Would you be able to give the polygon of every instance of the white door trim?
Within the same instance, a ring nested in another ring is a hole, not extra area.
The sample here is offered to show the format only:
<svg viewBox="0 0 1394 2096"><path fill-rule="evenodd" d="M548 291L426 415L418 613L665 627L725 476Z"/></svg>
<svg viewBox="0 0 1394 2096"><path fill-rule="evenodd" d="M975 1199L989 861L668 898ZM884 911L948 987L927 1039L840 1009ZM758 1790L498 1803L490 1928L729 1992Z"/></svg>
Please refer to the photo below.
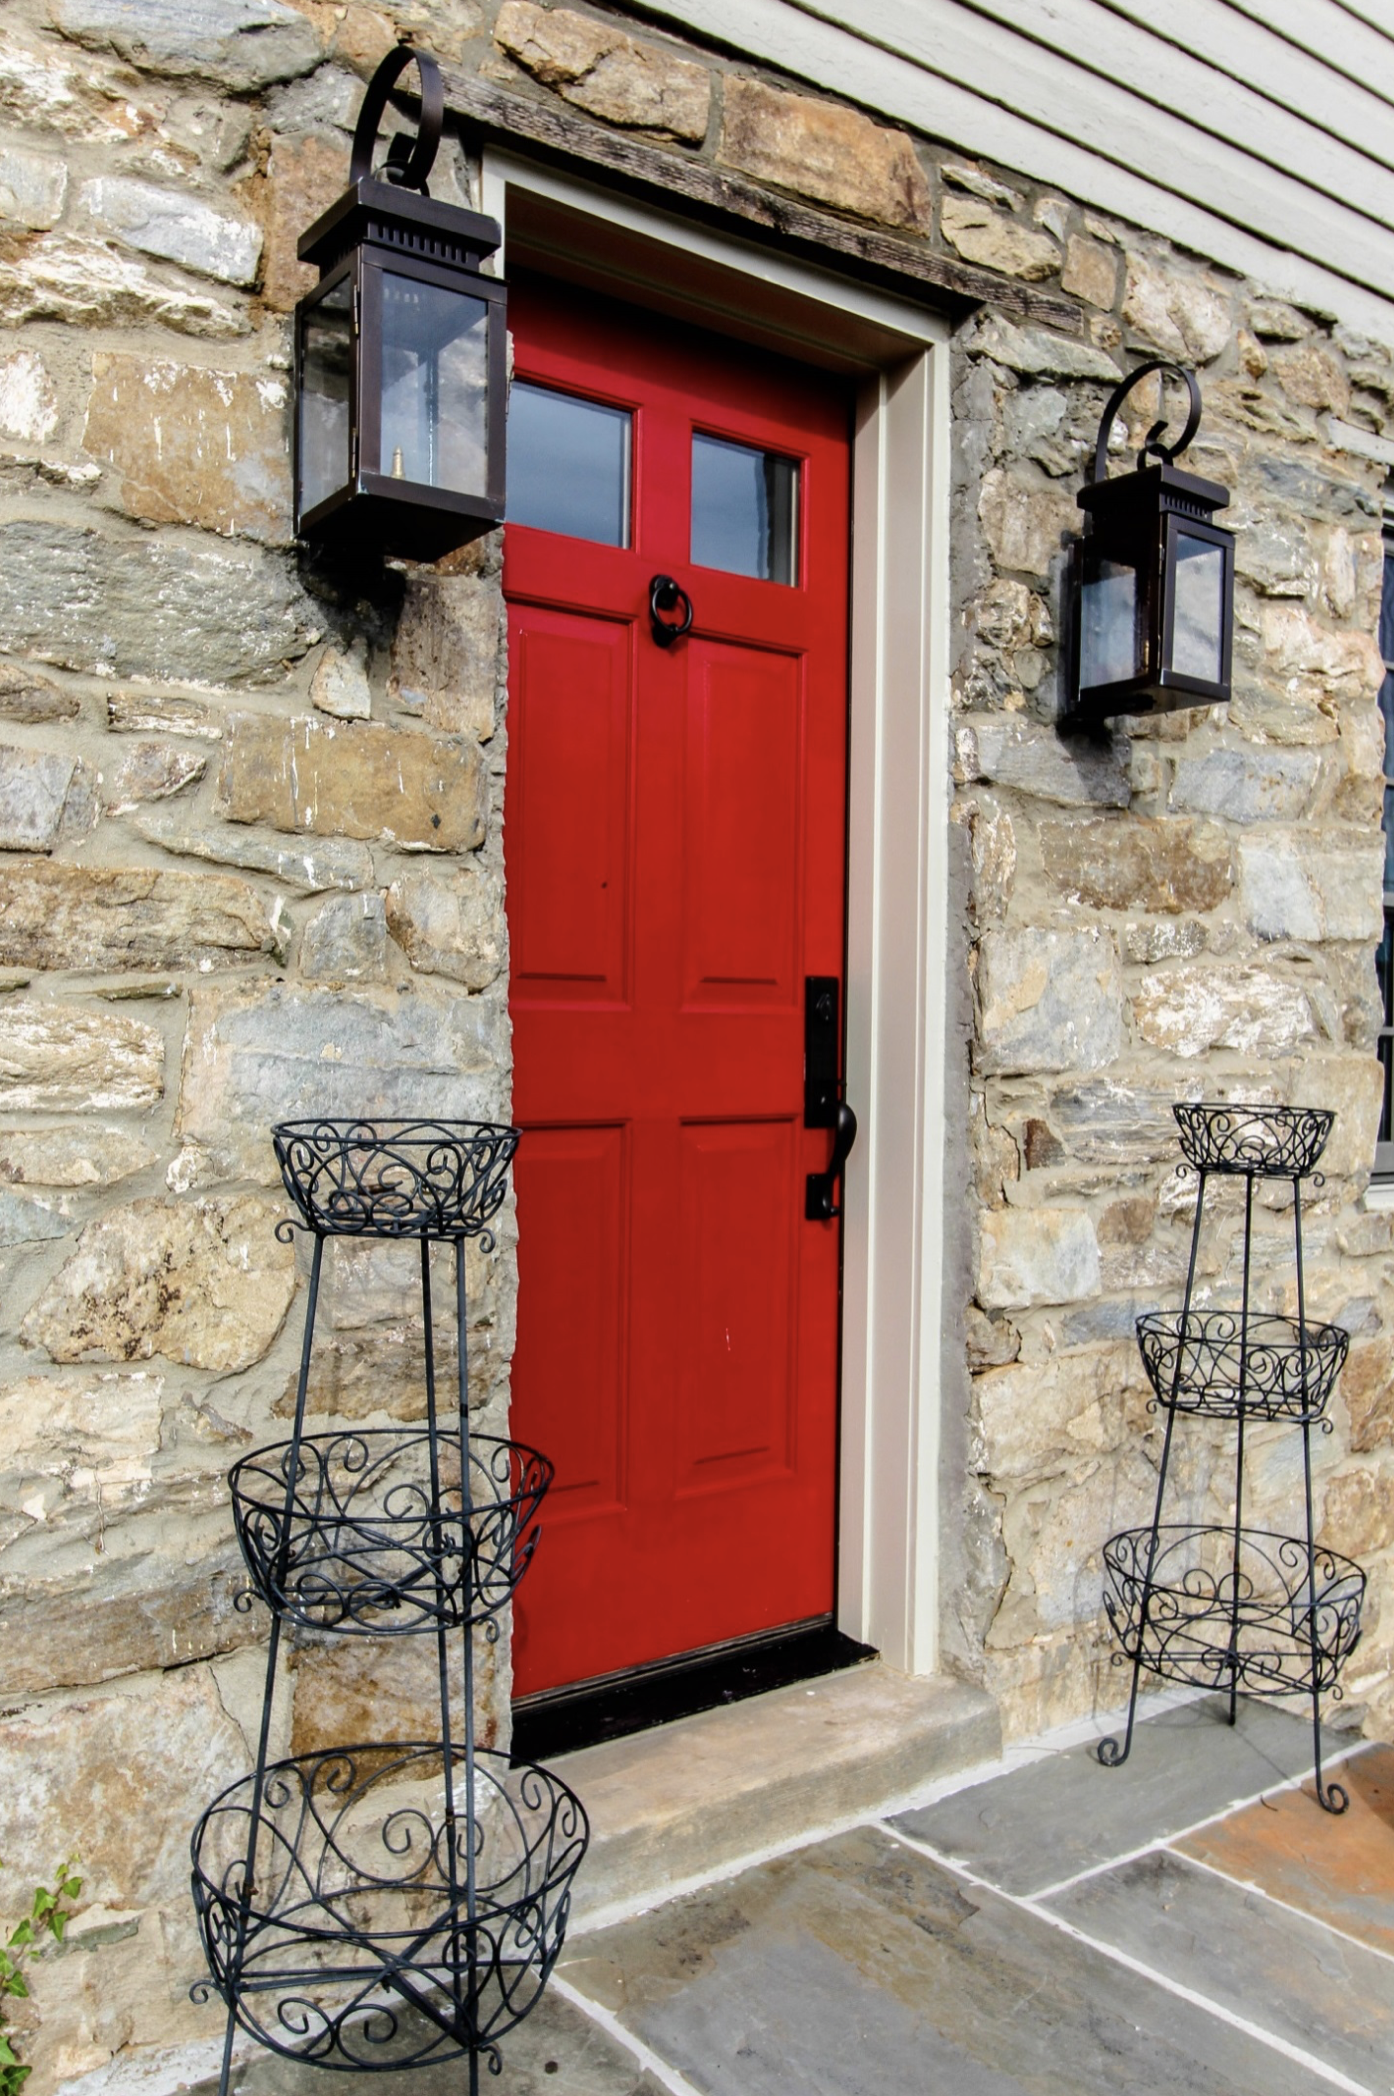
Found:
<svg viewBox="0 0 1394 2096"><path fill-rule="evenodd" d="M481 166L479 206L500 222L505 237L543 202L583 236L561 265L579 279L859 374L854 450L848 936L848 1094L861 1123L845 1184L839 1591L839 1625L906 1673L932 1673L939 1650L941 1331L944 1319L946 1028L949 773L948 594L949 436L948 323L939 315L875 288L634 202L513 154L486 149Z"/></svg>

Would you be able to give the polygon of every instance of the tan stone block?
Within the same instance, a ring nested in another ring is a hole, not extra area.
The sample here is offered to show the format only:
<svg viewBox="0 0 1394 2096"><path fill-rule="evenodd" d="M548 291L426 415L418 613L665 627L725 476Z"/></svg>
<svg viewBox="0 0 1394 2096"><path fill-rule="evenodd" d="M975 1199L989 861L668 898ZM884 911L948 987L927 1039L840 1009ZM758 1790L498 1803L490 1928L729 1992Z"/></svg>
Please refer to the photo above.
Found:
<svg viewBox="0 0 1394 2096"><path fill-rule="evenodd" d="M144 803L175 797L201 778L207 767L206 753L193 748L154 742L139 742L104 779L104 801L109 813L122 814Z"/></svg>
<svg viewBox="0 0 1394 2096"><path fill-rule="evenodd" d="M118 1128L93 1128L62 1124L52 1126L0 1131L0 1180L3 1184L49 1187L96 1187L110 1185L155 1163L157 1152L140 1137Z"/></svg>
<svg viewBox="0 0 1394 2096"><path fill-rule="evenodd" d="M1289 692L1300 694L1304 685L1320 696L1358 697L1376 694L1383 679L1383 666L1374 637L1358 631L1339 631L1323 625L1301 605L1285 602L1264 603L1259 613L1259 630L1265 654L1275 675L1287 679Z"/></svg>
<svg viewBox="0 0 1394 2096"><path fill-rule="evenodd" d="M706 135L710 101L710 75L705 67L680 59L665 48L632 38L614 26L566 8L545 9L527 0L505 0L495 27L495 42L538 80L589 114L618 125L648 130L698 144Z"/></svg>
<svg viewBox="0 0 1394 2096"><path fill-rule="evenodd" d="M226 1714L208 1669L189 1666L122 1688L9 1713L0 1724L0 1790L6 1798L6 1884L45 1882L58 1856L77 1854L81 1860L85 1904L130 1913L157 1902L188 1903L189 1810L154 1809L151 1801L167 1799L171 1770L177 1770L180 1797L200 1807L245 1772L246 1746L240 1730Z"/></svg>
<svg viewBox="0 0 1394 2096"><path fill-rule="evenodd" d="M1230 892L1234 878L1231 848L1225 830L1213 822L1136 818L1043 823L1039 834L1046 875L1068 900L1096 909L1138 909L1172 914L1215 909Z"/></svg>
<svg viewBox="0 0 1394 2096"><path fill-rule="evenodd" d="M225 534L240 533L276 543L288 542L292 532L287 384L278 373L250 376L96 350L83 442L87 452L115 470L120 502L129 514L154 523L190 523Z"/></svg>
<svg viewBox="0 0 1394 2096"><path fill-rule="evenodd" d="M974 1378L973 1393L983 1440L983 1470L995 1480L1045 1478L1132 1444L1144 1427L1148 1385L1136 1345L1129 1341L1060 1353L1043 1362L1007 1366Z"/></svg>
<svg viewBox="0 0 1394 2096"><path fill-rule="evenodd" d="M1348 412L1350 404L1350 386L1342 360L1336 352L1315 342L1309 341L1277 353L1272 360L1272 367L1285 394L1297 405L1317 410L1330 410L1342 416Z"/></svg>
<svg viewBox="0 0 1394 2096"><path fill-rule="evenodd" d="M485 773L478 749L469 743L369 725L344 726L311 717L289 722L265 715L230 715L219 787L219 812L235 823L263 822L280 831L318 833L397 844L408 849L447 852L477 848L485 836Z"/></svg>
<svg viewBox="0 0 1394 2096"><path fill-rule="evenodd" d="M1103 310L1111 310L1116 300L1118 288L1118 259L1116 249L1081 234L1069 239L1061 282L1064 290Z"/></svg>
<svg viewBox="0 0 1394 2096"><path fill-rule="evenodd" d="M1394 1478L1366 1467L1335 1478L1327 1487L1321 1531L1322 1541L1339 1552L1356 1559L1388 1548L1394 1541Z"/></svg>
<svg viewBox="0 0 1394 2096"><path fill-rule="evenodd" d="M1125 322L1159 351L1189 362L1208 363L1220 354L1230 339L1233 323L1228 301L1196 279L1182 274L1169 274L1129 255L1123 315Z"/></svg>
<svg viewBox="0 0 1394 2096"><path fill-rule="evenodd" d="M291 1751L297 1755L379 1739L426 1740L440 1737L440 1719L434 1642L416 1637L376 1641L350 1638L300 1648L293 1660L294 1695ZM476 1641L476 1699L478 1744L486 1748L499 1745L499 1711L506 1706L507 1688L502 1650L479 1637Z"/></svg>
<svg viewBox="0 0 1394 2096"><path fill-rule="evenodd" d="M180 1202L148 1197L108 1211L84 1229L76 1250L27 1315L22 1329L26 1344L44 1346L57 1361L150 1359L156 1353L191 1366L220 1371L247 1367L266 1353L280 1328L295 1290L294 1252L273 1234L283 1205L259 1194Z"/></svg>
<svg viewBox="0 0 1394 2096"><path fill-rule="evenodd" d="M976 1374L981 1370L996 1368L1013 1362L1019 1353L1021 1344L1020 1333L1005 1316L989 1317L975 1304L968 1304L965 1313L966 1351L970 1371Z"/></svg>
<svg viewBox="0 0 1394 2096"><path fill-rule="evenodd" d="M38 319L90 326L162 325L195 337L226 338L249 333L250 323L241 306L210 291L156 276L147 266L97 240L79 240L57 233L42 236L0 260L0 324L16 327Z"/></svg>
<svg viewBox="0 0 1394 2096"><path fill-rule="evenodd" d="M387 932L382 895L375 892L334 895L322 904L306 926L301 940L300 963L302 974L311 981L339 984L382 980L386 973Z"/></svg>
<svg viewBox="0 0 1394 2096"><path fill-rule="evenodd" d="M1394 1440L1394 1351L1385 1337L1373 1340L1353 1341L1338 1387L1350 1417L1350 1442L1353 1453L1366 1453L1389 1446Z"/></svg>
<svg viewBox="0 0 1394 2096"><path fill-rule="evenodd" d="M79 714L81 706L77 695L62 691L48 678L23 664L0 661L0 720L38 723L72 718Z"/></svg>
<svg viewBox="0 0 1394 2096"><path fill-rule="evenodd" d="M246 1571L235 1542L186 1558L161 1559L151 1554L95 1558L89 1570L56 1578L0 1579L0 1696L13 1697L101 1684L131 1674L177 1667L254 1642L264 1633L264 1619L235 1605L247 1585Z"/></svg>
<svg viewBox="0 0 1394 2096"><path fill-rule="evenodd" d="M34 1000L19 1000L0 1009L0 1109L40 1111L61 1108L118 1109L146 1107L158 1101L164 1092L164 1036L148 1024L114 1013L91 1014Z"/></svg>
<svg viewBox="0 0 1394 2096"><path fill-rule="evenodd" d="M363 651L345 652L328 647L315 669L310 688L311 702L318 711L342 720L365 720L371 717L371 691Z"/></svg>
<svg viewBox="0 0 1394 2096"><path fill-rule="evenodd" d="M1056 240L1043 231L1034 231L975 197L945 195L940 208L940 225L944 238L965 259L982 267L1027 281L1039 281L1054 275L1061 265L1061 250Z"/></svg>
<svg viewBox="0 0 1394 2096"><path fill-rule="evenodd" d="M1316 1028L1306 993L1298 984L1251 967L1235 969L1193 963L1145 976L1132 1005L1140 1037L1152 1045L1188 1059L1219 1046L1258 1056L1291 1055L1315 1036Z"/></svg>
<svg viewBox="0 0 1394 2096"><path fill-rule="evenodd" d="M725 80L722 130L717 159L724 165L850 214L895 227L928 233L932 220L929 189L909 138L902 132L884 128L856 111L729 74Z"/></svg>
<svg viewBox="0 0 1394 2096"><path fill-rule="evenodd" d="M972 875L971 905L975 927L982 930L1001 923L1005 917L1014 887L1017 863L1015 831L1009 810L990 794L955 803L950 818L967 829Z"/></svg>
<svg viewBox="0 0 1394 2096"><path fill-rule="evenodd" d="M1343 1052L1307 1053L1293 1071L1285 1093L1287 1104L1320 1106L1332 1110L1337 1116L1320 1165L1331 1180L1366 1173L1373 1158L1382 1104L1382 1070L1374 1055L1347 1050ZM1361 955L1361 974L1367 964Z"/></svg>
<svg viewBox="0 0 1394 2096"><path fill-rule="evenodd" d="M117 691L109 694L107 701L107 725L115 733L148 733L153 731L211 741L222 740L222 726L219 716L200 701L155 695L141 691Z"/></svg>
<svg viewBox="0 0 1394 2096"><path fill-rule="evenodd" d="M47 370L37 353L31 350L21 350L0 362L0 428L8 435L30 444L41 443L53 435L58 423L58 399Z"/></svg>
<svg viewBox="0 0 1394 2096"><path fill-rule="evenodd" d="M1092 1220L1085 1210L1047 1207L993 1211L982 1217L976 1298L985 1309L1009 1309L1082 1301L1097 1295L1100 1288L1099 1250Z"/></svg>
<svg viewBox="0 0 1394 2096"><path fill-rule="evenodd" d="M25 860L0 864L0 962L39 968L125 969L194 966L253 958L273 948L273 929L256 892L235 877L148 869L118 870Z"/></svg>
<svg viewBox="0 0 1394 2096"><path fill-rule="evenodd" d="M336 200L346 186L347 170L343 145L311 133L300 138L275 138L264 184L260 185L258 202L265 238L262 261L261 296L273 310L287 313L318 280L318 271L296 259L298 237Z"/></svg>
<svg viewBox="0 0 1394 2096"><path fill-rule="evenodd" d="M393 696L431 726L447 734L471 734L484 743L494 734L496 696L506 632L501 588L497 579L420 573L409 579L392 653Z"/></svg>
<svg viewBox="0 0 1394 2096"><path fill-rule="evenodd" d="M1383 929L1382 886L1384 847L1378 838L1357 849L1315 849L1309 832L1267 832L1239 844L1242 901L1249 926L1260 939L1343 940L1377 944Z"/></svg>
<svg viewBox="0 0 1394 2096"><path fill-rule="evenodd" d="M1064 540L1077 534L1079 512L1071 496L1057 486L996 466L985 475L978 500L978 512L992 557L999 567L1045 577L1061 555Z"/></svg>
<svg viewBox="0 0 1394 2096"><path fill-rule="evenodd" d="M504 963L507 934L499 885L472 867L454 870L448 878L424 871L405 874L388 889L386 900L387 928L419 972L443 976L472 990L484 990L497 978Z"/></svg>

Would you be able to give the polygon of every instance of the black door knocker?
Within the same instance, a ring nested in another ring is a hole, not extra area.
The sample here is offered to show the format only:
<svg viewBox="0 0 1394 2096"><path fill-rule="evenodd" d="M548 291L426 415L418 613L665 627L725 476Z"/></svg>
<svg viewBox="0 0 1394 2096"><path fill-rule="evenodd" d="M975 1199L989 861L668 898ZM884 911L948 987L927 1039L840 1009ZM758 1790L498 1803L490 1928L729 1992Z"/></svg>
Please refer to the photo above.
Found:
<svg viewBox="0 0 1394 2096"><path fill-rule="evenodd" d="M650 587L649 608L653 638L660 647L667 648L691 630L694 615L692 601L672 576L660 574L653 576ZM681 612L675 621L665 618L664 613Z"/></svg>

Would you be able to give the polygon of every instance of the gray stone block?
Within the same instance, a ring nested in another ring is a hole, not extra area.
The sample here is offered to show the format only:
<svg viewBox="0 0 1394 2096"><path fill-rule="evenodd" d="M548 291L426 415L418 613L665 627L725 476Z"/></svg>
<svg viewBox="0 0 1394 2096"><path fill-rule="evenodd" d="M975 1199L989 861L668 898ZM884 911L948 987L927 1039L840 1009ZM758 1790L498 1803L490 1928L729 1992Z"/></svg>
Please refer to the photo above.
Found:
<svg viewBox="0 0 1394 2096"><path fill-rule="evenodd" d="M281 0L52 0L51 14L61 33L94 49L108 49L145 70L176 76L191 75L215 81L235 92L247 92L306 73L318 62L322 46L309 20Z"/></svg>

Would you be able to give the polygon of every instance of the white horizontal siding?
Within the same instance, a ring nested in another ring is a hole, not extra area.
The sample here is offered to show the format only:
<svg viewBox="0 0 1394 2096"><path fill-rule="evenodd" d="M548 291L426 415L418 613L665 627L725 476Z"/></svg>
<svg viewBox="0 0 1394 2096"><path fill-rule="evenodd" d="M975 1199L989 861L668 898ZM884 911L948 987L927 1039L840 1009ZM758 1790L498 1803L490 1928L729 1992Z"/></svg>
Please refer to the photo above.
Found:
<svg viewBox="0 0 1394 2096"><path fill-rule="evenodd" d="M1394 0L659 0L656 12L968 153L980 155L1187 245L1279 292L1394 340Z"/></svg>

